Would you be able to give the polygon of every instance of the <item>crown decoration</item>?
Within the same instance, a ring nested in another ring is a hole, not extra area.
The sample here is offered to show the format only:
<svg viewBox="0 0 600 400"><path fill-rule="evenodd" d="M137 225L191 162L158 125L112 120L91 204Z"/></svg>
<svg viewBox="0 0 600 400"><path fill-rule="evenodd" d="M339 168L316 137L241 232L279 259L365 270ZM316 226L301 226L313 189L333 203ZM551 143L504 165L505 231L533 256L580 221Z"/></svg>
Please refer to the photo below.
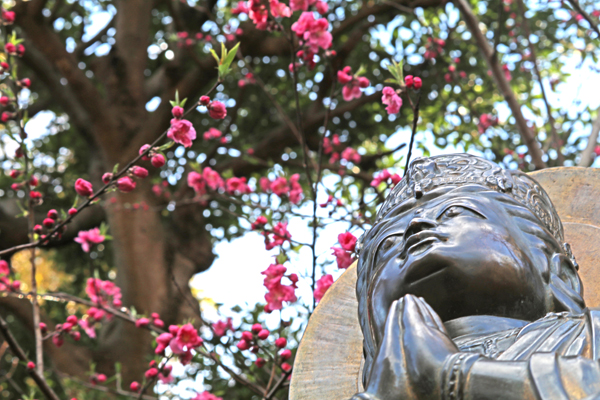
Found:
<svg viewBox="0 0 600 400"><path fill-rule="evenodd" d="M511 171L505 170L493 162L477 156L466 154L452 154L423 158L417 158L411 164L404 179L392 189L377 214L375 224L379 223L388 213L405 200L413 197L418 199L425 193L437 187L451 185L478 184L508 195L531 211L543 224L563 247L566 253L577 266L569 245L565 243L562 223L549 197L542 187L531 177L519 171ZM357 250L359 251L367 232L359 240Z"/></svg>

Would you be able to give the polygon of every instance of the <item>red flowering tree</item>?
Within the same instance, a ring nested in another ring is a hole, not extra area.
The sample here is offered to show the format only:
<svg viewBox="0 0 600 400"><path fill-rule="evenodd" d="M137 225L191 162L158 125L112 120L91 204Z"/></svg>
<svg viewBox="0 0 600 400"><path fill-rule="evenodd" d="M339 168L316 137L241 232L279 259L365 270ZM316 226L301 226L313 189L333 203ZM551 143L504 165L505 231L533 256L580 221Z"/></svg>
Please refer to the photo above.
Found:
<svg viewBox="0 0 600 400"><path fill-rule="evenodd" d="M0 382L0 390L12 394L33 391L48 398L104 398L109 395L151 399L157 382L166 393L179 381L203 376L206 390L189 395L196 399L286 398L286 384L301 331L287 320L273 333L262 324L264 315L293 305L311 312L340 272L355 260L356 238L374 215L374 206L400 179L414 148L426 154L449 146L482 153L507 167L529 170L561 165L590 165L600 151L597 142L600 126L595 111L584 108L574 115L567 104L552 102L552 91L564 84L570 71L562 66L578 54L594 60L598 55L598 11L593 3L530 4L522 0L482 1L475 8L465 0L360 2L252 0L226 5L212 1L138 0L89 2L35 0L1 4L2 36L0 100L4 150L0 222L0 322L1 352L9 352L16 359L8 377L33 377L32 388ZM258 231L275 259L264 269L265 302L252 310L242 310L241 325L226 319L207 322L189 288L189 278L213 264L212 243L249 232ZM37 286L40 261L51 258L56 269L70 278L53 292ZM333 221L343 221L347 228L327 255L317 251L320 230ZM305 220L312 237L310 243L299 243L287 222L295 215ZM314 260L310 266L294 265L291 255L308 247ZM299 298L297 288L308 286L313 296ZM29 261L21 269L16 261L25 250ZM186 367L185 373L173 373L173 365ZM51 119L47 129L40 128L44 118Z"/></svg>

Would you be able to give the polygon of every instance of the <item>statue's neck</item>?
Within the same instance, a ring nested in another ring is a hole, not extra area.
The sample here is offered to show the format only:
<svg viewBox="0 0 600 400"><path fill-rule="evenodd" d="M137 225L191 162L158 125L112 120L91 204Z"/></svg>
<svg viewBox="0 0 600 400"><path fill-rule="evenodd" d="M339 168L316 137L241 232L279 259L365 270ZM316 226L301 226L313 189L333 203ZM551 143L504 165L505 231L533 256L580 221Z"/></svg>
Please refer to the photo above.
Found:
<svg viewBox="0 0 600 400"><path fill-rule="evenodd" d="M448 321L444 323L450 337L453 339L460 336L469 335L483 335L518 328L526 325L531 322L527 321L503 317L483 315L481 316L467 316Z"/></svg>

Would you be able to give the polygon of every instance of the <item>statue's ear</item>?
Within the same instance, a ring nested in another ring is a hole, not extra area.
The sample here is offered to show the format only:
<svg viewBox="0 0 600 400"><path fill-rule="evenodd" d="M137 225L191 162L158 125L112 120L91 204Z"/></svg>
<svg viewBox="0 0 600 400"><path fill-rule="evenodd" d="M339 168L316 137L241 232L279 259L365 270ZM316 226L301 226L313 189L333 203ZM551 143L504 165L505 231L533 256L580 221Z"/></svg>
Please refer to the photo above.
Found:
<svg viewBox="0 0 600 400"><path fill-rule="evenodd" d="M568 311L576 313L581 313L585 305L582 295L582 284L573 261L568 257L562 254L558 253L553 255L550 261L550 266L551 276L549 286L554 300L556 311Z"/></svg>

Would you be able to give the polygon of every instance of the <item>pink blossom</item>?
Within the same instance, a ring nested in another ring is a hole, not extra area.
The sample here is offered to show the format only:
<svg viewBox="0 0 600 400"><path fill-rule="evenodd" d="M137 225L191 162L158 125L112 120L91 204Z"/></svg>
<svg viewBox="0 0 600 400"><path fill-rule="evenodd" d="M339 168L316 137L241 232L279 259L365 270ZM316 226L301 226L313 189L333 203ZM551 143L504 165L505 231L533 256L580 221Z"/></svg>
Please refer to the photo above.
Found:
<svg viewBox="0 0 600 400"><path fill-rule="evenodd" d="M354 235L349 232L344 232L346 233L339 234L338 237L338 241L340 245L341 245L343 249L352 252L354 252L357 240L357 239Z"/></svg>
<svg viewBox="0 0 600 400"><path fill-rule="evenodd" d="M90 338L95 339L96 337L96 333L95 329L94 324L92 321L91 323L89 318L87 319L82 319L78 321L78 324L85 332Z"/></svg>
<svg viewBox="0 0 600 400"><path fill-rule="evenodd" d="M317 53L320 47L325 50L331 47L332 43L332 37L331 33L327 30L329 26L329 22L324 18L320 18L322 19L317 20L311 24L309 31L304 33L304 39L307 43L309 48L313 53Z"/></svg>
<svg viewBox="0 0 600 400"><path fill-rule="evenodd" d="M157 344L157 346L155 350L155 354L163 354L164 350L169 346L169 344L173 338L173 335L170 333L162 333L156 338Z"/></svg>
<svg viewBox="0 0 600 400"><path fill-rule="evenodd" d="M260 186L262 191L265 192L269 192L271 184L271 181L266 177L261 177L259 180L259 186Z"/></svg>
<svg viewBox="0 0 600 400"><path fill-rule="evenodd" d="M482 114L479 119L478 128L478 130L480 134L484 133L487 129L498 124L498 122L497 118L490 114Z"/></svg>
<svg viewBox="0 0 600 400"><path fill-rule="evenodd" d="M110 281L105 281L95 278L88 278L86 286L86 293L92 302L104 307L109 305L109 303L116 307L120 307L122 294L120 288ZM94 318L97 319L98 315Z"/></svg>
<svg viewBox="0 0 600 400"><path fill-rule="evenodd" d="M361 97L362 93L359 86L357 85L345 85L342 89L342 93L344 101L350 101L355 98L357 99Z"/></svg>
<svg viewBox="0 0 600 400"><path fill-rule="evenodd" d="M105 240L105 236L101 235L99 228L94 228L87 231L79 231L77 236L74 240L75 242L80 243L84 252L89 252L92 244L97 244L101 243Z"/></svg>
<svg viewBox="0 0 600 400"><path fill-rule="evenodd" d="M339 83L344 84L344 85L349 83L353 80L353 76L349 74L351 74L351 67L347 66L341 70L337 72L337 78Z"/></svg>
<svg viewBox="0 0 600 400"><path fill-rule="evenodd" d="M207 391L203 391L205 392L198 394L193 398L190 400L224 400L220 397L218 397L214 395Z"/></svg>
<svg viewBox="0 0 600 400"><path fill-rule="evenodd" d="M218 172L214 170L209 167L205 167L203 171L202 177L206 183L212 190L216 190L224 186L224 182Z"/></svg>
<svg viewBox="0 0 600 400"><path fill-rule="evenodd" d="M265 237L265 246L267 250L271 250L276 246L282 246L285 242L291 240L291 235L287 229L287 223L278 222L273 228L273 236L272 240L268 235L268 232L262 232Z"/></svg>
<svg viewBox="0 0 600 400"><path fill-rule="evenodd" d="M118 189L123 192L126 193L130 192L134 190L136 186L136 182L133 180L128 176L125 176L118 179L117 184Z"/></svg>
<svg viewBox="0 0 600 400"><path fill-rule="evenodd" d="M175 142L180 144L187 148L192 146L192 141L196 139L196 132L191 122L186 120L173 118L171 121L171 125L168 131L167 136Z"/></svg>
<svg viewBox="0 0 600 400"><path fill-rule="evenodd" d="M209 140L219 138L222 136L222 132L219 130L213 127L211 127L208 131L204 132L203 137L204 140Z"/></svg>
<svg viewBox="0 0 600 400"><path fill-rule="evenodd" d="M170 348L173 353L179 355L184 355L194 348L200 346L203 342L202 338L198 336L197 330L189 323L179 327L179 328L176 334L170 342L169 345Z"/></svg>
<svg viewBox="0 0 600 400"><path fill-rule="evenodd" d="M341 158L349 162L352 162L356 164L360 162L361 161L361 157L356 150L350 147L347 147L341 154Z"/></svg>
<svg viewBox="0 0 600 400"><path fill-rule="evenodd" d="M268 221L266 217L264 216L259 216L251 225L251 229L254 230L260 228L262 229L266 225Z"/></svg>
<svg viewBox="0 0 600 400"><path fill-rule="evenodd" d="M327 13L329 9L328 5L326 2L319 0L316 3L316 8L318 13L322 14L322 15Z"/></svg>
<svg viewBox="0 0 600 400"><path fill-rule="evenodd" d="M7 276L9 275L10 271L8 263L4 260L0 260L0 277Z"/></svg>
<svg viewBox="0 0 600 400"><path fill-rule="evenodd" d="M341 248L333 247L332 249L334 254L336 258L337 264L339 269L346 269L351 265L354 260L350 252L348 252L345 250Z"/></svg>
<svg viewBox="0 0 600 400"><path fill-rule="evenodd" d="M269 292L265 296L265 300L267 301L267 305L265 307L265 312L269 313L274 310L278 310L282 309L282 301L293 302L297 300L295 293L295 287L291 285L283 285L279 282L280 283L275 283L269 288Z"/></svg>
<svg viewBox="0 0 600 400"><path fill-rule="evenodd" d="M93 188L91 183L81 178L80 178L76 180L75 185L75 189L77 193L78 194L84 197L88 197L92 195L93 193Z"/></svg>
<svg viewBox="0 0 600 400"><path fill-rule="evenodd" d="M290 6L291 10L296 11L307 11L309 6L309 0L290 0Z"/></svg>
<svg viewBox="0 0 600 400"><path fill-rule="evenodd" d="M210 117L217 120L226 118L227 112L226 108L224 104L218 101L214 101L212 102L211 102L208 108Z"/></svg>
<svg viewBox="0 0 600 400"><path fill-rule="evenodd" d="M332 275L327 274L320 278L316 283L316 287L314 292L314 296L317 302L319 302L323 297L325 293L333 283L333 279Z"/></svg>
<svg viewBox="0 0 600 400"><path fill-rule="evenodd" d="M287 270L287 268L280 264L272 264L264 271L260 274L265 275L264 286L268 289L280 283L282 278Z"/></svg>
<svg viewBox="0 0 600 400"><path fill-rule="evenodd" d="M307 32L310 28L311 24L315 22L314 16L312 12L303 12L297 21L293 24L291 29L295 32L297 36L303 36L305 32ZM297 9L294 0L292 0L290 4L291 8L295 11ZM306 8L309 7L307 3Z"/></svg>
<svg viewBox="0 0 600 400"><path fill-rule="evenodd" d="M289 195L290 202L294 204L298 204L302 199L303 195L303 191L302 186L298 183L299 179L299 174L295 174L290 177L289 182L291 186L291 189Z"/></svg>
<svg viewBox="0 0 600 400"><path fill-rule="evenodd" d="M212 326L215 336L220 337L224 336L227 332L228 330L232 330L233 329L232 324L232 320L233 319L229 318L226 320L222 321L218 321L212 324Z"/></svg>
<svg viewBox="0 0 600 400"><path fill-rule="evenodd" d="M282 17L291 17L292 13L291 9L286 5L283 3L281 3L277 0L270 0L270 3L271 13L275 18Z"/></svg>
<svg viewBox="0 0 600 400"><path fill-rule="evenodd" d="M206 188L205 186L206 184L201 174L195 171L191 171L188 175L187 180L188 186L194 189L195 192L201 195L205 194L206 192Z"/></svg>
<svg viewBox="0 0 600 400"><path fill-rule="evenodd" d="M144 318L140 318L135 321L136 328L140 328L145 327L149 325L150 321L148 318L142 317Z"/></svg>
<svg viewBox="0 0 600 400"><path fill-rule="evenodd" d="M226 180L226 189L228 193L232 194L236 193L240 194L251 193L251 188L247 185L245 177L237 178L239 177L233 177Z"/></svg>
<svg viewBox="0 0 600 400"><path fill-rule="evenodd" d="M249 11L246 2L238 2L235 7L231 9L231 11L233 15L237 15L241 13L248 13Z"/></svg>
<svg viewBox="0 0 600 400"><path fill-rule="evenodd" d="M248 15L255 25L257 29L262 30L267 28L268 15L268 11L265 5L262 4L260 0L249 0L247 4L248 4L249 11Z"/></svg>
<svg viewBox="0 0 600 400"><path fill-rule="evenodd" d="M281 196L287 194L289 190L289 188L287 185L287 180L283 177L279 177L272 182L271 183L270 188L273 193L279 196Z"/></svg>
<svg viewBox="0 0 600 400"><path fill-rule="evenodd" d="M383 88L382 104L387 105L386 110L388 114L397 114L400 110L401 105L402 107L402 99L398 95L394 89L388 86ZM412 84L412 79L411 82Z"/></svg>

